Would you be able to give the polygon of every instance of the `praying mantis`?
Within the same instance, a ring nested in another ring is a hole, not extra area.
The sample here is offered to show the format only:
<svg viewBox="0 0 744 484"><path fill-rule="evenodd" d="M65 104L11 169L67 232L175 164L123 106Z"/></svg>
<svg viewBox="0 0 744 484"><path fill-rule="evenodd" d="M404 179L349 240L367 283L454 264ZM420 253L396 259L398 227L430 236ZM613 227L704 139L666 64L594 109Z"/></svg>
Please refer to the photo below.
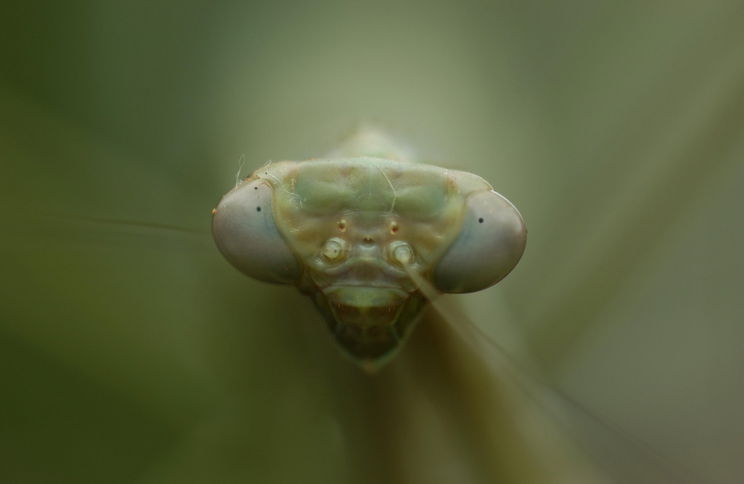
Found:
<svg viewBox="0 0 744 484"><path fill-rule="evenodd" d="M269 283L293 284L313 300L343 352L371 374L388 364L393 368L369 377L371 391L391 403L383 406L377 417L388 421L385 431L372 431L364 438L378 441L375 453L404 441L424 448L433 446L419 441L435 427L463 434L472 454L446 450L445 455L458 455L443 463L444 475L431 474L407 459L396 461L385 477L393 482L557 482L605 482L540 413L544 411L514 382L524 375L499 374L499 365L491 366L482 349L470 344L454 326L465 324L460 316L435 303L440 293L476 292L497 283L514 268L525 250L527 228L518 210L478 175L410 162L384 133L365 126L324 159L269 163L240 181L213 209L212 233L218 248L231 264L250 277ZM414 423L398 421L401 415L416 413L427 399L446 400L441 389L450 388L458 396L448 404L439 400L425 429ZM415 324L423 317L423 335L408 348L402 349ZM379 456L364 455L364 468L373 469ZM448 448L454 444L446 438L432 445L436 448ZM430 301L443 313L439 317L426 310Z"/></svg>

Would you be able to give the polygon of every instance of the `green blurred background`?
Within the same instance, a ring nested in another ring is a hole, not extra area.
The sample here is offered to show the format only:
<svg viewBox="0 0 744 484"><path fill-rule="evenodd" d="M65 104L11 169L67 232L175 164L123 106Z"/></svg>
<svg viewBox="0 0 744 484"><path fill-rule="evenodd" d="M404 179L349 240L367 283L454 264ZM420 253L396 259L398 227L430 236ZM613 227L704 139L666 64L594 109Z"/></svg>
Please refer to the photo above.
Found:
<svg viewBox="0 0 744 484"><path fill-rule="evenodd" d="M0 18L2 73L0 79L0 195L4 208L0 303L0 483L362 482L366 478L348 457L345 425L364 414L338 417L364 390L366 377L339 355L310 303L292 289L261 284L239 275L219 256L208 235L210 209L231 186L242 156L249 170L270 160L311 158L324 153L356 123L371 119L408 141L426 161L479 173L519 207L531 231L526 255L514 273L494 289L461 298L468 315L490 332L516 335L556 386L596 414L613 429L577 431L614 461L607 469L620 482L678 482L665 467L704 483L737 483L744 479L744 332L741 303L744 236L744 5L741 1L521 2L117 2L3 2ZM150 227L147 223L188 227L197 233Z"/></svg>

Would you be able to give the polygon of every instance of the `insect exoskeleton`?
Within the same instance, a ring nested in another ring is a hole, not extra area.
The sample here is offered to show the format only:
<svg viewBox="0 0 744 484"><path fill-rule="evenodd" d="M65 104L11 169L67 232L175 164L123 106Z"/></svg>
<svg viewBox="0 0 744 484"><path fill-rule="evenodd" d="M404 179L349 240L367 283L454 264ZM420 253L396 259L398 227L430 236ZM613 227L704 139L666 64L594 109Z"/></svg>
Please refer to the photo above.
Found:
<svg viewBox="0 0 744 484"><path fill-rule="evenodd" d="M220 250L231 263L247 275L263 281L293 284L312 297L344 351L367 367L383 362L402 346L427 301L416 281L426 281L440 292L474 292L493 285L508 274L522 256L527 234L520 214L513 205L477 175L424 164L365 157L351 158L273 163L262 168L222 198L213 217L213 235Z"/></svg>

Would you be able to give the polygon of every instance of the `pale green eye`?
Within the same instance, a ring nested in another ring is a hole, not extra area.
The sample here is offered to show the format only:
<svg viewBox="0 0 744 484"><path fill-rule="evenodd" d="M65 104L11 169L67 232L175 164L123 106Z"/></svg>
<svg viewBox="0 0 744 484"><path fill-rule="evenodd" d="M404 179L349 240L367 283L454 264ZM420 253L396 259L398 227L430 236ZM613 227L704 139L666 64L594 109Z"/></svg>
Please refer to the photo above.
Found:
<svg viewBox="0 0 744 484"><path fill-rule="evenodd" d="M514 206L504 197L493 191L475 192L467 198L464 218L460 232L438 264L434 273L434 281L437 288L443 292L454 293L472 292L484 289L496 283L508 274L518 262L524 250L526 241L526 229L521 216Z"/></svg>
<svg viewBox="0 0 744 484"><path fill-rule="evenodd" d="M298 279L300 272L296 258L290 250L277 228L272 213L272 187L264 180L257 179L243 184L226 194L213 212L212 231L215 242L221 252L231 264L250 277L267 282L282 283L291 283Z"/></svg>

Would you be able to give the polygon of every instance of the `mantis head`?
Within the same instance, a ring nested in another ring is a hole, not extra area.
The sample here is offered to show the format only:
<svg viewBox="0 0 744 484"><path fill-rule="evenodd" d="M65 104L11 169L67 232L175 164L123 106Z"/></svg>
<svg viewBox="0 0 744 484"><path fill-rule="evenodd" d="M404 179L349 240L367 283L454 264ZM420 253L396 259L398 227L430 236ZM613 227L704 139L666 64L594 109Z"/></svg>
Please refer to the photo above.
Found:
<svg viewBox="0 0 744 484"><path fill-rule="evenodd" d="M431 293L422 290L421 284L431 285L440 293L476 292L497 283L515 267L524 250L527 233L521 216L514 206L477 175L421 164L373 158L345 159L274 163L258 170L223 197L213 213L213 233L216 244L228 261L248 276L266 282L294 285L312 297L344 352L367 368L378 368L398 350L411 331Z"/></svg>

